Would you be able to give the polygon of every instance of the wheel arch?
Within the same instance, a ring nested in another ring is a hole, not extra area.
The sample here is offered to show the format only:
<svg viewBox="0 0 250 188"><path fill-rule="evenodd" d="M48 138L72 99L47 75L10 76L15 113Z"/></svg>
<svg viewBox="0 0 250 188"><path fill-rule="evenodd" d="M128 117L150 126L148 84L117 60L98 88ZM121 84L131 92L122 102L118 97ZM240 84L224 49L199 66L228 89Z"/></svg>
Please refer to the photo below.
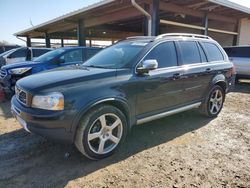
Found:
<svg viewBox="0 0 250 188"><path fill-rule="evenodd" d="M217 85L221 87L224 91L226 93L228 88L226 76L225 78L225 75L221 74L217 75L213 78L213 79L212 81L209 89L215 85Z"/></svg>
<svg viewBox="0 0 250 188"><path fill-rule="evenodd" d="M131 121L130 117L129 108L127 102L123 99L111 97L110 98L106 98L97 100L88 105L87 107L83 107L80 111L75 119L73 124L71 127L71 131L74 135L74 139L75 137L76 130L82 117L91 110L96 107L100 105L104 105L104 104L113 106L119 109L125 115L127 122L128 126L128 130L130 129Z"/></svg>

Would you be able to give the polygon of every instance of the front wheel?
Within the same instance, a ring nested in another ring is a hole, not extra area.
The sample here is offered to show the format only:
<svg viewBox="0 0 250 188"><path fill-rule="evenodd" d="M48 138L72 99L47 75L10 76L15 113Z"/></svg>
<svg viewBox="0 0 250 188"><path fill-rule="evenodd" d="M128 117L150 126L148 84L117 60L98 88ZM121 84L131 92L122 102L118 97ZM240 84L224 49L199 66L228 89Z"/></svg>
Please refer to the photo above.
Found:
<svg viewBox="0 0 250 188"><path fill-rule="evenodd" d="M78 128L76 133L75 144L79 151L87 157L95 160L104 158L109 156L113 154L124 140L126 136L127 130L127 124L126 119L124 115L120 110L115 107L108 105L104 105L96 108L92 110L83 117L81 122Z"/></svg>
<svg viewBox="0 0 250 188"><path fill-rule="evenodd" d="M214 86L213 86L205 100L201 107L201 112L207 116L210 117L216 117L220 112L223 106L223 105L225 98L225 92L220 86L216 85Z"/></svg>

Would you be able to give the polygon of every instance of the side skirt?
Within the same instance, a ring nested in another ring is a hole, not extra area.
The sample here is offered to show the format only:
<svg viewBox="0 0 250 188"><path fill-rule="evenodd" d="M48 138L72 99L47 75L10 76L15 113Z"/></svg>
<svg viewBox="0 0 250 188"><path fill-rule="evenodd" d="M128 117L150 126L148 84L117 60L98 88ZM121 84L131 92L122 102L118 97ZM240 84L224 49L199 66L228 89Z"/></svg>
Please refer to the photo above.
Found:
<svg viewBox="0 0 250 188"><path fill-rule="evenodd" d="M199 103L196 103L182 107L172 110L168 111L158 114L144 118L140 119L138 119L136 124L138 125L148 122L158 119L168 116L181 112L189 110L194 108L198 108L201 104L201 102L197 102Z"/></svg>

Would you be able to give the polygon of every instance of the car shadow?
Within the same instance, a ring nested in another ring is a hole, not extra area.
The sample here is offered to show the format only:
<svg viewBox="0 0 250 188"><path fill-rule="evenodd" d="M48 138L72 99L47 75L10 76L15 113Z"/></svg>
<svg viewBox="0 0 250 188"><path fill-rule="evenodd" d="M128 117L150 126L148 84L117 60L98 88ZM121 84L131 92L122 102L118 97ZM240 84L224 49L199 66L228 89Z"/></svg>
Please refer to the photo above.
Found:
<svg viewBox="0 0 250 188"><path fill-rule="evenodd" d="M237 84L236 82L233 92L242 93L244 93L249 94L250 92L250 81L248 80L240 80Z"/></svg>
<svg viewBox="0 0 250 188"><path fill-rule="evenodd" d="M161 145L189 132L192 132L208 124L212 119L206 118L202 116L195 110L191 110L183 113L178 114L145 124L133 127L125 142L119 150L112 157L97 161L92 161L82 156L74 147L70 147L59 144L53 144L38 136L27 133L22 129L0 135L0 186L15 187L23 187L28 185L31 187L39 187L42 181L44 187L63 187L73 180L84 177L93 172L101 170L106 167L124 160L135 155L136 154L148 149ZM68 158L63 155L67 152L71 152Z"/></svg>

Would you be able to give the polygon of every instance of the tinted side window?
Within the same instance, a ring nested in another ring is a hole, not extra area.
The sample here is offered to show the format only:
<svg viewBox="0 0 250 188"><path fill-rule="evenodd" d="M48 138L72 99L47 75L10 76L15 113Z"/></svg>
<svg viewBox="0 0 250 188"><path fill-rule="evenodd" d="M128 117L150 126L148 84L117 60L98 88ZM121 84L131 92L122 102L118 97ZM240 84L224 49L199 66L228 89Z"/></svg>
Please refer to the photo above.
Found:
<svg viewBox="0 0 250 188"><path fill-rule="evenodd" d="M40 49L32 49L33 55L33 57L38 57L49 51L50 50Z"/></svg>
<svg viewBox="0 0 250 188"><path fill-rule="evenodd" d="M203 42L203 44L208 54L208 57L209 61L219 61L224 60L223 54L222 54L220 50L215 44L206 42Z"/></svg>
<svg viewBox="0 0 250 188"><path fill-rule="evenodd" d="M84 60L87 60L91 58L93 56L98 52L101 50L98 49L86 49L85 51L86 55L86 59Z"/></svg>
<svg viewBox="0 0 250 188"><path fill-rule="evenodd" d="M27 53L27 49L19 49L17 50L13 53L11 55L12 58L15 58L26 57Z"/></svg>
<svg viewBox="0 0 250 188"><path fill-rule="evenodd" d="M162 68L167 67L177 66L177 58L175 46L173 42L164 42L166 43L162 43L157 46L146 56L144 60L153 59L157 60L158 62L158 68Z"/></svg>
<svg viewBox="0 0 250 188"><path fill-rule="evenodd" d="M230 48L225 48L225 50L228 56L231 57L245 57L250 58L250 47L234 47Z"/></svg>
<svg viewBox="0 0 250 188"><path fill-rule="evenodd" d="M183 64L187 64L200 63L201 61L201 59L198 47L196 42L192 41L181 41L179 43L180 45L180 49L182 57L183 63Z"/></svg>
<svg viewBox="0 0 250 188"><path fill-rule="evenodd" d="M198 46L199 49L202 62L207 62L207 58L203 49L199 43Z"/></svg>
<svg viewBox="0 0 250 188"><path fill-rule="evenodd" d="M82 49L76 49L78 50L73 50L65 53L64 55L59 58L63 60L64 60L65 63L76 62L82 61Z"/></svg>

